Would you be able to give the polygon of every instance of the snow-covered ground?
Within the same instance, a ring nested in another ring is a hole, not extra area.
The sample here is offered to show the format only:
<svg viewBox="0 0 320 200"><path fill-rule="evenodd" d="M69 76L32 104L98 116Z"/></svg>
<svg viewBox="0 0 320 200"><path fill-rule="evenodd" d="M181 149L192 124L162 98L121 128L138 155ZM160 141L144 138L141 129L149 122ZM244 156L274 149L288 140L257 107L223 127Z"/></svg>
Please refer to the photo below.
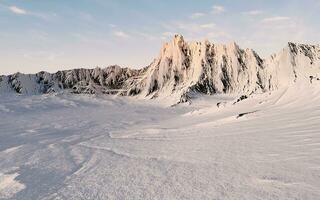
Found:
<svg viewBox="0 0 320 200"><path fill-rule="evenodd" d="M154 100L139 100L125 97L55 94L32 96L22 96L4 95L0 97L0 199L67 199L223 199L290 199L313 200L320 199L320 82L308 85L296 85L271 93L256 95L234 104L236 98L227 95L211 96L200 96L189 105L183 104L173 107L168 107Z"/></svg>

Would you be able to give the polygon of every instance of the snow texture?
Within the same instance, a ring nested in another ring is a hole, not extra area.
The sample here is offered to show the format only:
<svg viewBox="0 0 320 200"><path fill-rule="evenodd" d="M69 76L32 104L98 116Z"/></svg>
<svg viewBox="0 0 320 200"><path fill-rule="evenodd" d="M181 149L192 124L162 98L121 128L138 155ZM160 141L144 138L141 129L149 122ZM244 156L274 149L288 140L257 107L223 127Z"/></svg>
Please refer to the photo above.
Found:
<svg viewBox="0 0 320 200"><path fill-rule="evenodd" d="M9 112L0 112L0 198L29 200L46 199L203 199L293 199L314 200L320 197L320 82L314 80L312 84L298 81L291 86L269 93L255 94L246 98L228 94L212 95L198 95L191 105L181 104L174 107L168 107L156 101L138 100L134 98L99 95L94 96L85 94L74 95L70 94L50 94L27 96L5 95L1 96L0 103Z"/></svg>

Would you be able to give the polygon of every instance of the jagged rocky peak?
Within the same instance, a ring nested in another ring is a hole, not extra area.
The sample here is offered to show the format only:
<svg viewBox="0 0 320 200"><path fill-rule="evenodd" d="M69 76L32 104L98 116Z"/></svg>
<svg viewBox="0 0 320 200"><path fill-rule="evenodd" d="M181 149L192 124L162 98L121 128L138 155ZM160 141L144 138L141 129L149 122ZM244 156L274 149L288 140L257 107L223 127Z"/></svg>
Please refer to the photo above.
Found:
<svg viewBox="0 0 320 200"><path fill-rule="evenodd" d="M176 35L171 42L165 44L160 53L159 57L152 63L141 81L139 90L143 96L151 97L184 96L191 92L199 92L207 94L241 92L252 92L261 89L261 84L255 84L260 81L257 72L263 67L262 60L254 51L249 49L243 50L234 42L226 45L220 44L213 44L206 40L201 42L185 42L182 36Z"/></svg>

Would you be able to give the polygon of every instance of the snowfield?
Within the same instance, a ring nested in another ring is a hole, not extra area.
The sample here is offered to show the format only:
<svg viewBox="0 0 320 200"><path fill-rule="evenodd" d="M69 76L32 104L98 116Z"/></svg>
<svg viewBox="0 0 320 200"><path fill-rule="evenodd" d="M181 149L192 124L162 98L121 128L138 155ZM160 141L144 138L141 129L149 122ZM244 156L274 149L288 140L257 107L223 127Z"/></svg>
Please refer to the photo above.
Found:
<svg viewBox="0 0 320 200"><path fill-rule="evenodd" d="M320 81L316 81L311 84L298 84L269 93L257 94L236 103L239 96L226 95L207 96L203 95L193 99L191 105L183 104L171 107L156 100L138 100L132 97L123 97L96 95L48 94L33 96L1 95L0 101L0 199L67 199L245 199L288 199L315 200L320 198Z"/></svg>

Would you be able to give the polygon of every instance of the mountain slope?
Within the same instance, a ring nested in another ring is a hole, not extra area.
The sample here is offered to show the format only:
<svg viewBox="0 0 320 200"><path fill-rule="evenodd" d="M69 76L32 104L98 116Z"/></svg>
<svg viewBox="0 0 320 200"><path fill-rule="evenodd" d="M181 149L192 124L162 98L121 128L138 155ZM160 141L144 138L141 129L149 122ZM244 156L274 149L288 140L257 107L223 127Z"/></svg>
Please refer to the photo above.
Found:
<svg viewBox="0 0 320 200"><path fill-rule="evenodd" d="M285 86L290 85L298 81L312 82L312 81L320 78L320 46L300 44L288 43L288 46L283 49L282 51L277 54L272 55L272 56L264 61L264 66L263 77L271 81L262 81L265 83L264 87L270 90L278 89Z"/></svg>

